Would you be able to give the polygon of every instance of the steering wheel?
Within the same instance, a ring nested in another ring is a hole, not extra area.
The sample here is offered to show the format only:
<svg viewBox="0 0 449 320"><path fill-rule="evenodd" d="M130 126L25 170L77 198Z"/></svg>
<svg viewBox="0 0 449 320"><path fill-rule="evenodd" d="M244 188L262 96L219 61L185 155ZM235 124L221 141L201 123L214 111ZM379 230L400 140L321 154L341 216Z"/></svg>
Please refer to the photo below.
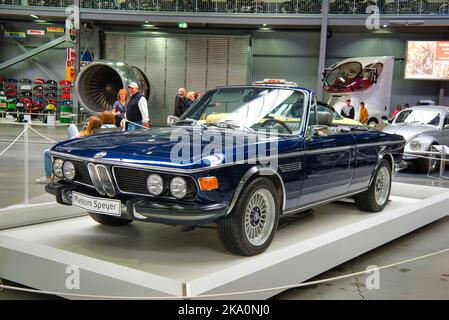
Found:
<svg viewBox="0 0 449 320"><path fill-rule="evenodd" d="M266 120L261 124L261 127L263 127L267 125L269 123L276 123L281 125L284 129L288 131L288 133L293 134L292 130L291 130L285 122L277 119L271 118L270 118Z"/></svg>

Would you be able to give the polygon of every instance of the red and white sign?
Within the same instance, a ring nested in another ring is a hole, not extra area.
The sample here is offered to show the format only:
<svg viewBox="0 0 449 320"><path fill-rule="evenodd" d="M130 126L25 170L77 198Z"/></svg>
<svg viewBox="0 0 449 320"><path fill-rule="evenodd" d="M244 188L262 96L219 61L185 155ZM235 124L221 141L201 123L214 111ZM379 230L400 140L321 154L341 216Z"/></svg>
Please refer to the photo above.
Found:
<svg viewBox="0 0 449 320"><path fill-rule="evenodd" d="M43 30L33 30L29 29L31 30L27 30L27 34L30 35L43 36L45 35L45 31Z"/></svg>

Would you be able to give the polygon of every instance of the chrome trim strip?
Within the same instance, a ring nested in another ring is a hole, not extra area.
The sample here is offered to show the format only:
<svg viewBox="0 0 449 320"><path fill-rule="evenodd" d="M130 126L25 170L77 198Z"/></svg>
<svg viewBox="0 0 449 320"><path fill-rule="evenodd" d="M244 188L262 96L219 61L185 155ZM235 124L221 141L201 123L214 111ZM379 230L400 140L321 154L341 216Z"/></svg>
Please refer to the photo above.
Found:
<svg viewBox="0 0 449 320"><path fill-rule="evenodd" d="M110 174L106 166L102 165L96 165L96 169L101 182L102 182L102 186L108 196L113 197L116 195L115 187Z"/></svg>
<svg viewBox="0 0 449 320"><path fill-rule="evenodd" d="M89 174L92 181L94 185L97 192L101 195L105 196L106 194L100 179L97 172L95 164L91 163L89 163L87 167L88 167Z"/></svg>
<svg viewBox="0 0 449 320"><path fill-rule="evenodd" d="M334 152L344 151L349 150L353 147L351 146L344 146L342 147L332 147L323 149L309 150L305 151L306 156L307 155L324 154Z"/></svg>
<svg viewBox="0 0 449 320"><path fill-rule="evenodd" d="M394 145L404 143L401 141L386 141L384 142L369 143L363 144L355 144L356 148L368 147L375 146L379 146Z"/></svg>
<svg viewBox="0 0 449 320"><path fill-rule="evenodd" d="M142 213L142 214L138 212L137 211L134 205L133 206L133 216L136 216L136 214L140 216L144 216L146 218L154 218L168 220L192 221L199 220L205 220L210 219L218 215L214 214L200 215L174 215L154 214Z"/></svg>
<svg viewBox="0 0 449 320"><path fill-rule="evenodd" d="M304 210L313 207L328 203L333 202L337 200L342 199L358 194L367 190L369 189L367 188L363 188L358 191L344 194L331 198L317 202L298 207L290 209L282 213L283 215L290 214Z"/></svg>
<svg viewBox="0 0 449 320"><path fill-rule="evenodd" d="M77 184L83 186L89 187L90 188L94 189L96 188L92 185L86 184L75 180L70 182L73 182L71 183Z"/></svg>
<svg viewBox="0 0 449 320"><path fill-rule="evenodd" d="M275 174L281 183L283 196L282 210L285 210L286 200L286 193L284 183L281 176L276 171L269 167L253 166L255 167L250 168L244 175L240 181L235 191L228 210L225 215L227 215L231 212L236 203L241 192L246 184L246 183L254 174L259 173L263 173L264 171L270 174L271 175Z"/></svg>
<svg viewBox="0 0 449 320"><path fill-rule="evenodd" d="M51 155L57 157L75 159L90 162L113 165L150 170L161 172L173 173L183 173L188 174L202 172L236 165L247 164L258 160L253 158L251 159L218 165L217 166L194 169L186 169L149 165L128 163L124 164L124 162L104 159L97 159L88 157L76 156L67 153L63 153L54 151L50 151ZM380 142L364 144L359 144L351 146L337 147L305 151L299 151L260 158L265 160L275 158L281 159L306 155L344 151L353 147L359 148L364 147L377 146L394 145L402 143L402 141L393 141L389 142Z"/></svg>

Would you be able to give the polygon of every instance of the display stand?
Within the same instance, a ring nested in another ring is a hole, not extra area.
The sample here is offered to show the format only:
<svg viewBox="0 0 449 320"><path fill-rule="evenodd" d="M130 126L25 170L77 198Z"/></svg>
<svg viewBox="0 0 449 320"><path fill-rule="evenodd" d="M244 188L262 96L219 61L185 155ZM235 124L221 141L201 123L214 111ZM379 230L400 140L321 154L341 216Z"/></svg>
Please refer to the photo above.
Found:
<svg viewBox="0 0 449 320"><path fill-rule="evenodd" d="M392 189L391 201L383 212L374 214L358 211L353 203L339 202L315 208L313 213L278 230L274 242L265 253L252 257L242 257L231 254L223 248L214 229L198 228L190 232L181 232L179 227L172 227L159 224L135 223L125 227L115 228L98 225L87 216L0 231L0 259L1 277L36 289L70 293L109 296L173 297L235 292L298 284L351 259L446 216L449 211L449 190L440 188L394 183ZM240 295L232 294L223 299L264 299L280 293L280 290ZM74 269L79 268L79 289L67 287L67 282ZM67 207L60 206L53 209L63 212Z"/></svg>

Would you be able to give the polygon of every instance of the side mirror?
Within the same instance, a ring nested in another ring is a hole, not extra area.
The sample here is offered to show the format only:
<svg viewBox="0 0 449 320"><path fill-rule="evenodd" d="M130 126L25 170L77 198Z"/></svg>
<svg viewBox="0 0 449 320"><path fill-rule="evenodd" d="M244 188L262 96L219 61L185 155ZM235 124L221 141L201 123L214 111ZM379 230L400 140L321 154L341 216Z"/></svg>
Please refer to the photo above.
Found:
<svg viewBox="0 0 449 320"><path fill-rule="evenodd" d="M173 116L168 116L167 119L167 123L168 125L172 125L179 121L179 117Z"/></svg>
<svg viewBox="0 0 449 320"><path fill-rule="evenodd" d="M312 141L313 137L320 136L327 136L329 132L329 127L324 125L318 125L311 127L308 131L306 135L306 140L310 141L311 139Z"/></svg>
<svg viewBox="0 0 449 320"><path fill-rule="evenodd" d="M449 124L446 124L446 126L445 124L443 128L445 129L449 129Z"/></svg>

